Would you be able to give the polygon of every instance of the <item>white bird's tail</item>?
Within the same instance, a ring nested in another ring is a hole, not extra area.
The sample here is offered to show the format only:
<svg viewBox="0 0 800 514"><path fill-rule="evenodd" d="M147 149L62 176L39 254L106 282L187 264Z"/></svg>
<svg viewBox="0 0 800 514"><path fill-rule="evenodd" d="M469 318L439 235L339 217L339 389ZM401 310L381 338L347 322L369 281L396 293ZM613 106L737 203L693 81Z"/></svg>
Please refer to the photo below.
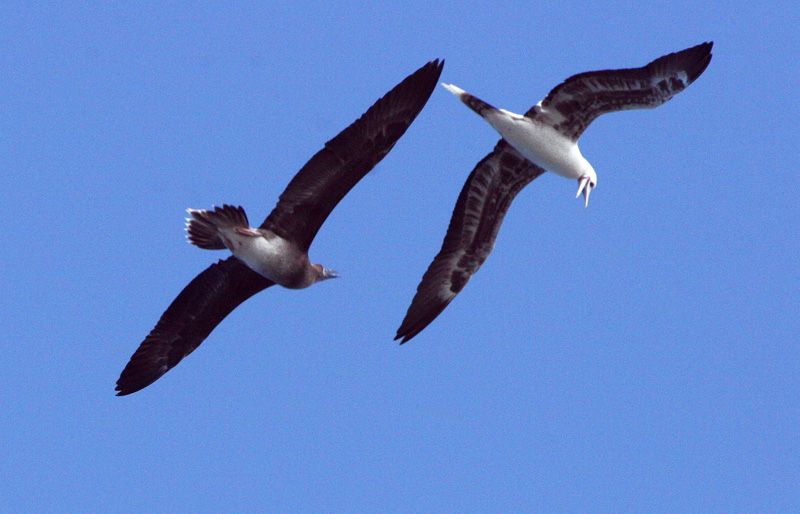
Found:
<svg viewBox="0 0 800 514"><path fill-rule="evenodd" d="M450 84L441 83L441 85L461 100L467 106L478 114L485 118L487 114L500 110L493 106L474 96L466 92L457 86Z"/></svg>
<svg viewBox="0 0 800 514"><path fill-rule="evenodd" d="M441 83L441 85L453 94L459 97L459 99L461 95L466 93L465 91L458 87L454 85L450 84Z"/></svg>

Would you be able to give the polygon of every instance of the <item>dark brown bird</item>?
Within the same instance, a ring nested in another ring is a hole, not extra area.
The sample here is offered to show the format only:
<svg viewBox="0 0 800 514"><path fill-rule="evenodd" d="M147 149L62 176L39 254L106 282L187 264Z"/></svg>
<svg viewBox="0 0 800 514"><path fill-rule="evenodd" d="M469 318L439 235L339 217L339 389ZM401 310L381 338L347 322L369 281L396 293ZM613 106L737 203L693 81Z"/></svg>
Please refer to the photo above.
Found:
<svg viewBox="0 0 800 514"><path fill-rule="evenodd" d="M379 162L386 156L425 105L439 79L444 62L435 59L410 75L367 110L361 117L331 140L305 164L282 193L276 206L258 229L250 227L243 208L225 205L213 210L189 210L188 237L193 244L204 249L229 249L234 255L213 265L192 280L165 311L155 327L136 350L117 382L118 395L131 394L153 383L198 347L220 322L240 304L255 294L275 284L294 289L307 287L319 281L338 276L335 272L309 261L308 250L319 229L340 200Z"/></svg>

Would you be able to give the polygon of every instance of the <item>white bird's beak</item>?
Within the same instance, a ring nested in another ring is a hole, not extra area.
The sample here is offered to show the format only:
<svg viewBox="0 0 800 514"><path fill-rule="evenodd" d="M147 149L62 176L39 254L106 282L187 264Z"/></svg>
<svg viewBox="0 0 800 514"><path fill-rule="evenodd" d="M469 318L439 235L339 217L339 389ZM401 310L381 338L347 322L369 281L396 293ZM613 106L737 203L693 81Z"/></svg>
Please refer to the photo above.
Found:
<svg viewBox="0 0 800 514"><path fill-rule="evenodd" d="M583 193L585 200L585 207L589 207L588 206L589 195L593 187L588 176L584 176L579 179L579 186L578 190L576 194L576 199Z"/></svg>

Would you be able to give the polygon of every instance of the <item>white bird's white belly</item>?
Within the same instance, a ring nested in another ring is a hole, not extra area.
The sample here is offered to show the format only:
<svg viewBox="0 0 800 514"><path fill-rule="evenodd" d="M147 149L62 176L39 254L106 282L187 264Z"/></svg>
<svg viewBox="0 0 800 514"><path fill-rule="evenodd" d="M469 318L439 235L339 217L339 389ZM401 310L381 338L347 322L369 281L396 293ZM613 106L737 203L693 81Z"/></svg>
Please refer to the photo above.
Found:
<svg viewBox="0 0 800 514"><path fill-rule="evenodd" d="M502 109L483 114L484 118L500 133L502 137L526 158L547 170L570 179L579 179L584 176L588 163L579 150L577 143L566 137L548 125Z"/></svg>

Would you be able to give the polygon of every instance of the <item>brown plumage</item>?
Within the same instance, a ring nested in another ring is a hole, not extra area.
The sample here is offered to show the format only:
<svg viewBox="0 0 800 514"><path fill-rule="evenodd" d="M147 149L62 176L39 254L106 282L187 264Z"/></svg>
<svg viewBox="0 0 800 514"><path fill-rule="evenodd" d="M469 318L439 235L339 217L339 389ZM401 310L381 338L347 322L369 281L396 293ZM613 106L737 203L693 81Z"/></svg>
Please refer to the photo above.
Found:
<svg viewBox="0 0 800 514"><path fill-rule="evenodd" d="M286 252L278 258L277 268L297 259L302 272L323 276L324 268L308 262L307 252L317 232L332 210L351 188L385 156L404 133L427 102L441 74L444 61L434 60L413 73L380 99L357 120L324 145L294 177L281 196L276 207L258 229L235 229L244 237L273 237ZM273 285L275 281L258 274L235 255L209 267L190 282L166 310L157 324L132 356L117 382L118 395L128 395L151 384L193 351L231 311L254 294ZM219 228L231 219L247 222L246 215L240 207L225 206L215 211L194 211L195 227L190 222L189 239L202 248L217 249L227 246ZM287 287L305 287L309 276L299 277L295 284L289 274L280 277L287 280Z"/></svg>

